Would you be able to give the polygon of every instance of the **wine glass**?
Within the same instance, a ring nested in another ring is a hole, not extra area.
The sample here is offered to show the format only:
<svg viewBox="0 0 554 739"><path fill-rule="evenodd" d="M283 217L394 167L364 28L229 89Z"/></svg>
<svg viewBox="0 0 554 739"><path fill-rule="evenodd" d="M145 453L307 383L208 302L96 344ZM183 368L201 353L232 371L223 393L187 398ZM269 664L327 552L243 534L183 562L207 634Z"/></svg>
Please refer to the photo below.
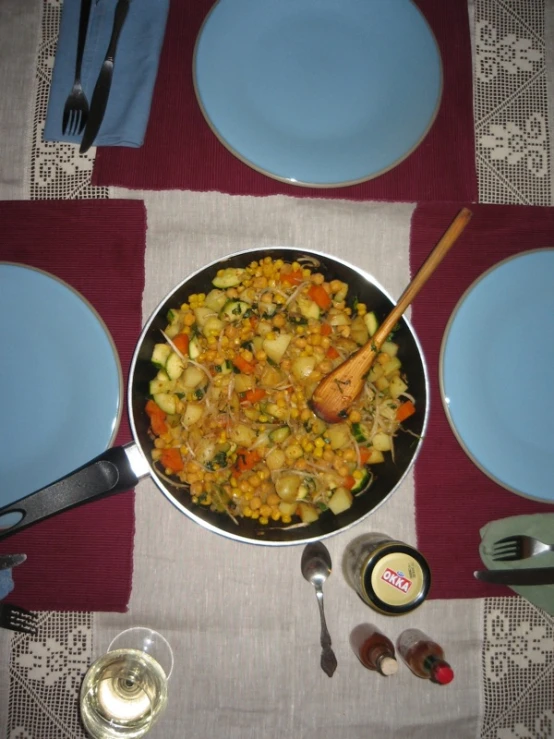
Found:
<svg viewBox="0 0 554 739"><path fill-rule="evenodd" d="M157 632L145 627L135 627L123 631L113 639L106 653L95 662L86 673L80 692L80 704L82 721L89 735L95 739L138 739L146 734L165 708L167 701L167 683L173 669L173 652L167 640Z"/></svg>

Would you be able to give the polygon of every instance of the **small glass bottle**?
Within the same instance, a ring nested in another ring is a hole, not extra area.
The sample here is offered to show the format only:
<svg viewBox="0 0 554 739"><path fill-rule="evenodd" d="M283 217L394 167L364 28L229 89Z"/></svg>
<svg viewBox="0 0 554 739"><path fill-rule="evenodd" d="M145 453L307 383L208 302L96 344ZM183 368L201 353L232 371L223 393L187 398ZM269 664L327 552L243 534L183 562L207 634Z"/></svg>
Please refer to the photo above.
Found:
<svg viewBox="0 0 554 739"><path fill-rule="evenodd" d="M402 632L397 641L397 649L401 656L413 673L419 677L444 685L450 683L454 677L454 672L444 658L444 652L441 646L420 630L412 628Z"/></svg>
<svg viewBox="0 0 554 739"><path fill-rule="evenodd" d="M367 623L363 623L354 628L350 636L350 643L354 652L362 664L368 669L380 672L383 675L388 676L396 673L398 669L393 642L382 632L376 626Z"/></svg>

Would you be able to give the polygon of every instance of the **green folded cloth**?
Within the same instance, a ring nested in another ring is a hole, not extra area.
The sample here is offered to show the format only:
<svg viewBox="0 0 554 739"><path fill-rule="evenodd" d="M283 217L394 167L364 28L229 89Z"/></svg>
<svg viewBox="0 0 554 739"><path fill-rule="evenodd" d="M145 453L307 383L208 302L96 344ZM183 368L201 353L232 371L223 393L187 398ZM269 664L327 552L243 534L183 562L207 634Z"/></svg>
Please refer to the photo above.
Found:
<svg viewBox="0 0 554 739"><path fill-rule="evenodd" d="M480 531L482 541L479 548L481 558L485 566L490 570L501 569L525 569L537 567L554 567L554 552L545 552L530 558L521 560L497 562L492 559L493 544L506 537L516 535L527 535L532 536L547 544L554 544L554 513L539 514L510 517L490 522L483 527ZM543 609L550 614L554 614L554 584L535 586L509 586L514 591L535 605Z"/></svg>

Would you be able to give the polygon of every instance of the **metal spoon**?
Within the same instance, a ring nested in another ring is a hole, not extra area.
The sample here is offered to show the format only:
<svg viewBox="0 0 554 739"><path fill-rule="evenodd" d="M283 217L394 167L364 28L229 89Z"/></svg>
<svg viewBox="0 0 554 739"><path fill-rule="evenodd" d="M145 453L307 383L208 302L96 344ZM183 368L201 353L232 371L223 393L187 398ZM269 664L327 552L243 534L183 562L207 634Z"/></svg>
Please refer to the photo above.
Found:
<svg viewBox="0 0 554 739"><path fill-rule="evenodd" d="M410 304L458 238L471 218L472 212L463 207L438 243L433 249L417 273L407 287L390 313L367 343L321 380L312 395L311 404L312 410L322 419L328 423L338 423L346 417L349 408L362 390L365 383L365 379L383 343Z"/></svg>
<svg viewBox="0 0 554 739"><path fill-rule="evenodd" d="M322 648L321 661L321 669L331 678L337 666L337 659L331 647L331 638L327 628L324 612L322 587L332 570L332 564L329 552L325 546L319 542L307 544L303 552L301 562L301 570L305 579L314 585L319 608L321 627L320 643Z"/></svg>

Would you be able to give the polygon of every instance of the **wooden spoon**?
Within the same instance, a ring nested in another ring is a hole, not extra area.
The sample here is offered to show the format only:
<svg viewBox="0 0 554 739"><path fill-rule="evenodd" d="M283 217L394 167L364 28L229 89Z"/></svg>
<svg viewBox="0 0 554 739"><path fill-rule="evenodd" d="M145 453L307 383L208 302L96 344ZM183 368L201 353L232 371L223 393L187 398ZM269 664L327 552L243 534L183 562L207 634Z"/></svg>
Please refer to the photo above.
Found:
<svg viewBox="0 0 554 739"><path fill-rule="evenodd" d="M366 376L383 343L387 338L398 321L463 231L472 216L472 212L464 207L458 214L438 243L431 252L401 296L395 306L368 342L321 380L314 391L310 404L315 414L328 423L336 423L346 418L350 407L362 390L365 383Z"/></svg>

